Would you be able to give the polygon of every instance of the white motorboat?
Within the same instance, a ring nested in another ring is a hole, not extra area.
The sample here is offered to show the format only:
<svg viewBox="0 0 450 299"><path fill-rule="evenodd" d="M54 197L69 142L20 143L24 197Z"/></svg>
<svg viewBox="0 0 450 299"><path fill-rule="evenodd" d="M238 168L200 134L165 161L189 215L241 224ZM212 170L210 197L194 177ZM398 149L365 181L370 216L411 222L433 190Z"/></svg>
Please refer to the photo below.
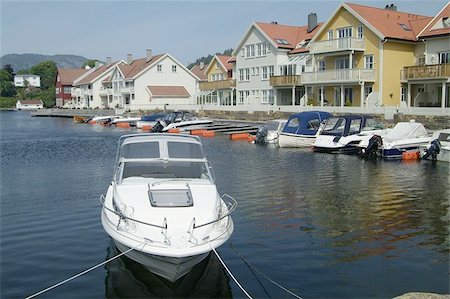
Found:
<svg viewBox="0 0 450 299"><path fill-rule="evenodd" d="M271 144L278 143L278 138L280 133L285 125L287 121L286 119L274 119L276 120L271 120L267 121L264 125L259 128L256 134L256 138L253 143L260 144Z"/></svg>
<svg viewBox="0 0 450 299"><path fill-rule="evenodd" d="M117 118L112 120L111 123L112 125L120 123L135 123L141 119L141 117L123 117L121 118Z"/></svg>
<svg viewBox="0 0 450 299"><path fill-rule="evenodd" d="M157 113L149 115L143 116L142 115L141 119L136 122L136 128L141 129L145 127L146 126L152 127L156 125L157 122L163 119L168 114L164 113Z"/></svg>
<svg viewBox="0 0 450 299"><path fill-rule="evenodd" d="M431 141L431 137L428 133L423 124L413 121L407 122L399 122L390 130L382 134L378 133L372 136L367 136L361 140L358 146L362 155L366 157L380 156L387 159L397 159L402 158L403 153L413 151L417 152L422 147Z"/></svg>
<svg viewBox="0 0 450 299"><path fill-rule="evenodd" d="M294 148L301 147L309 147L315 141L322 123L324 121L330 117L330 113L319 111L307 111L299 113L291 115L283 129L279 135L278 142L279 147L283 148L294 147Z"/></svg>
<svg viewBox="0 0 450 299"><path fill-rule="evenodd" d="M113 239L118 249L126 254L130 258L140 263L156 274L173 282L188 273L191 268L205 258L212 249L218 247L228 240L235 228L230 215L236 207L236 201L228 195L219 196L213 177L212 170L204 154L200 139L195 136L175 134L150 134L125 135L120 137L113 180L105 196L101 198L103 206L101 218L104 229Z"/></svg>
<svg viewBox="0 0 450 299"><path fill-rule="evenodd" d="M432 139L426 146L422 148L423 152L422 153L422 159L430 159L450 163L450 129L445 129L443 130L439 130L434 132L431 138Z"/></svg>
<svg viewBox="0 0 450 299"><path fill-rule="evenodd" d="M367 136L371 136L374 134L383 134L387 131L382 129L382 125L373 118L373 117L365 115L345 115L328 118L323 128L312 145L314 151L319 152L337 153L356 154L359 150L358 144Z"/></svg>
<svg viewBox="0 0 450 299"><path fill-rule="evenodd" d="M115 120L122 118L122 116L116 115L110 115L106 116L98 115L100 116L95 116L88 121L90 123L97 123L108 124Z"/></svg>
<svg viewBox="0 0 450 299"><path fill-rule="evenodd" d="M204 118L198 118L189 112L183 111L176 111L168 114L164 119L159 121L152 129L152 132L167 132L171 129L179 128L180 129L186 130L190 127L195 127L199 125L204 125L213 123L212 119Z"/></svg>

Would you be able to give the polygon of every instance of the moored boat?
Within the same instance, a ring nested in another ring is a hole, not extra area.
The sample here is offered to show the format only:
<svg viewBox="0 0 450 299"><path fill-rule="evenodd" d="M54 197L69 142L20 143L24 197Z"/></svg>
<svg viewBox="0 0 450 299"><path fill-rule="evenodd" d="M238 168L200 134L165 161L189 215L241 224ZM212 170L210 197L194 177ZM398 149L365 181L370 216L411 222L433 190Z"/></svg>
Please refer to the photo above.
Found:
<svg viewBox="0 0 450 299"><path fill-rule="evenodd" d="M189 130L189 127L194 127L200 125L204 125L213 123L212 119L204 118L198 118L190 112L184 111L176 111L168 114L161 120L152 128L152 132L167 132L171 129L175 129L176 128L184 130Z"/></svg>
<svg viewBox="0 0 450 299"><path fill-rule="evenodd" d="M127 135L120 137L113 180L106 194L102 199L103 206L101 217L104 229L111 236L119 250L126 253L128 257L147 267L150 271L171 281L175 281L187 273L195 265L204 259L212 249L218 247L228 240L235 228L230 215L236 206L236 201L228 195L219 196L210 166L204 154L200 139L196 136L173 134L150 134Z"/></svg>
<svg viewBox="0 0 450 299"><path fill-rule="evenodd" d="M291 115L283 129L280 133L278 139L278 143L279 147L309 147L315 140L319 132L319 128L324 121L330 117L330 113L319 111L308 111L304 112L298 113Z"/></svg>
<svg viewBox="0 0 450 299"><path fill-rule="evenodd" d="M428 159L445 162L450 163L450 129L445 129L443 130L439 130L434 132L431 138L432 139L426 146L422 148L422 159Z"/></svg>
<svg viewBox="0 0 450 299"><path fill-rule="evenodd" d="M286 119L273 119L275 120L271 120L267 121L264 125L259 128L256 134L256 138L253 143L260 144L274 144L278 143L278 139L279 135L287 121Z"/></svg>

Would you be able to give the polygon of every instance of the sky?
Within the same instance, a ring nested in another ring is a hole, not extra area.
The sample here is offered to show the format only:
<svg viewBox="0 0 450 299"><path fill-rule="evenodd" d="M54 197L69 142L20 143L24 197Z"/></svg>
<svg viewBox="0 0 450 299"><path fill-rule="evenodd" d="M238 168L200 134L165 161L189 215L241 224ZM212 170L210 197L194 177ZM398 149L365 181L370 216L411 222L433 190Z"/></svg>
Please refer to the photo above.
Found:
<svg viewBox="0 0 450 299"><path fill-rule="evenodd" d="M144 0L138 1L110 0L46 1L0 0L0 55L31 53L51 55L60 54L80 55L90 59L106 60L109 55L114 60L126 59L128 53L135 58L145 57L146 49L152 49L154 54L168 52L183 64L188 64L200 57L221 52L226 49L236 47L253 21L269 22L276 21L280 24L303 26L307 24L307 16L311 11L317 14L319 23L326 21L341 2L333 0L295 0L287 1L265 0L261 1L253 0L240 1L236 0L221 1L215 0L175 0L158 1ZM394 3L402 11L423 15L433 16L439 12L447 2L440 0L429 0L415 1L397 0L379 1L349 0L348 2L384 8L386 4Z"/></svg>

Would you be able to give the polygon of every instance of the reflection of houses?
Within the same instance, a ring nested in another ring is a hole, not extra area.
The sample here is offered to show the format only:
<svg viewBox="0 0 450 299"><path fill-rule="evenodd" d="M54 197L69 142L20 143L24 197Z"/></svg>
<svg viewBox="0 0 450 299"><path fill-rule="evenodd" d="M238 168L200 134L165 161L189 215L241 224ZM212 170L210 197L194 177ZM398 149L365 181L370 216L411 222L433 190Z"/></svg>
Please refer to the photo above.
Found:
<svg viewBox="0 0 450 299"><path fill-rule="evenodd" d="M415 64L406 64L401 73L403 99L408 107L450 107L449 99L450 95L450 2L423 28L418 35L419 42L416 46L416 51Z"/></svg>
<svg viewBox="0 0 450 299"><path fill-rule="evenodd" d="M62 107L66 104L70 103L72 99L71 92L73 85L74 81L86 74L91 70L87 69L82 69L84 68L76 69L69 69L57 68L57 72L55 85L56 91L56 107Z"/></svg>
<svg viewBox="0 0 450 299"><path fill-rule="evenodd" d="M116 107L133 110L163 108L168 105L180 105L193 104L193 96L198 93L198 82L199 78L190 71L169 54L152 55L152 50L147 50L146 57L134 60L131 54L128 55L126 62L123 62L114 67L109 78L104 83L107 88L111 88L112 97Z"/></svg>
<svg viewBox="0 0 450 299"><path fill-rule="evenodd" d="M207 80L199 83L199 88L201 92L197 97L197 103L203 105L213 104L216 105L235 105L235 81L233 78L233 66L230 61L233 57L224 55L215 55L206 68L204 72Z"/></svg>
<svg viewBox="0 0 450 299"><path fill-rule="evenodd" d="M114 67L117 63L111 63L111 60L108 56L106 65L102 65L97 62L93 70L85 76L80 79L80 78L74 82L74 88L72 88L72 96L73 102L77 108L105 108L112 107L108 104L111 103L101 98L104 96L101 92L103 88L103 81L109 77L113 71Z"/></svg>
<svg viewBox="0 0 450 299"><path fill-rule="evenodd" d="M237 93L236 98L237 105L290 105L298 103L303 94L299 76L305 70L308 60L308 56L302 53L307 52L304 48L308 42L318 30L321 24L317 24L317 17L314 13L308 16L308 25L303 27L282 25L275 22L269 23L254 22L247 31L233 53L236 58L234 75Z"/></svg>
<svg viewBox="0 0 450 299"><path fill-rule="evenodd" d="M16 109L19 110L33 110L42 109L43 107L43 102L40 100L18 100L16 103Z"/></svg>
<svg viewBox="0 0 450 299"><path fill-rule="evenodd" d="M309 101L316 105L344 106L398 106L400 102L400 85L398 73L405 65L410 65L414 60L416 38L415 34L421 30L426 22L432 18L408 13L398 12L395 6L388 6L384 9L352 4L343 3L336 10L311 41L308 46L313 62L313 71L302 74L302 83L307 86Z"/></svg>
<svg viewBox="0 0 450 299"><path fill-rule="evenodd" d="M40 87L40 76L32 74L22 74L18 75L15 75L14 78L14 85L17 87L23 87L27 86Z"/></svg>

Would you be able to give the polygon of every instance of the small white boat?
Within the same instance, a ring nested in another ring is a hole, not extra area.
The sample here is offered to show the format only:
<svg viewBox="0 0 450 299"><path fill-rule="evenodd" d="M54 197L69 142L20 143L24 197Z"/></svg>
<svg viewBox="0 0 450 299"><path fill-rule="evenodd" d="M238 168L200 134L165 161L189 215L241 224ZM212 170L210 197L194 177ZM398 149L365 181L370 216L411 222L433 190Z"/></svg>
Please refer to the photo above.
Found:
<svg viewBox="0 0 450 299"><path fill-rule="evenodd" d="M260 144L274 144L278 143L278 138L280 133L285 125L287 121L286 119L274 119L276 120L271 120L267 121L264 125L259 128L256 134L256 138L253 143Z"/></svg>
<svg viewBox="0 0 450 299"><path fill-rule="evenodd" d="M428 133L423 124L413 121L408 122L399 122L390 130L383 134L378 133L372 136L366 136L358 145L361 154L366 157L379 156L388 159L401 159L404 152L417 151L431 141L431 137Z"/></svg>
<svg viewBox="0 0 450 299"><path fill-rule="evenodd" d="M383 134L387 131L382 129L382 125L373 118L373 117L365 115L346 115L328 118L323 128L312 145L314 151L319 152L353 154L357 154L359 150L358 144L364 139L375 134Z"/></svg>
<svg viewBox="0 0 450 299"><path fill-rule="evenodd" d="M88 121L91 123L110 123L115 120L118 119L122 118L122 116L117 115L113 115L105 116L99 115L101 116L95 116L91 119Z"/></svg>
<svg viewBox="0 0 450 299"><path fill-rule="evenodd" d="M308 111L304 112L298 113L291 115L283 129L279 135L278 142L279 147L284 148L310 147L312 143L316 140L316 136L319 134L321 125L324 121L330 117L330 113L319 111Z"/></svg>
<svg viewBox="0 0 450 299"><path fill-rule="evenodd" d="M190 127L194 126L210 124L214 122L207 118L198 118L189 112L183 111L176 111L170 113L162 120L161 120L153 127L151 132L166 132L172 129L177 128L186 130Z"/></svg>
<svg viewBox="0 0 450 299"><path fill-rule="evenodd" d="M173 282L188 273L192 267L204 259L212 249L218 247L228 240L235 228L230 215L236 207L236 201L228 195L219 196L210 165L205 157L200 139L195 136L175 134L149 134L123 135L119 141L114 177L105 196L101 198L103 206L101 217L103 227L113 240L120 251L125 252L127 256L148 268L152 272Z"/></svg>
<svg viewBox="0 0 450 299"><path fill-rule="evenodd" d="M117 118L111 121L111 123L112 125L120 123L134 123L140 120L142 118L140 117L123 117L121 118Z"/></svg>
<svg viewBox="0 0 450 299"><path fill-rule="evenodd" d="M439 130L434 132L431 138L432 139L426 146L422 148L422 159L430 159L450 163L450 129L445 129L443 130Z"/></svg>

